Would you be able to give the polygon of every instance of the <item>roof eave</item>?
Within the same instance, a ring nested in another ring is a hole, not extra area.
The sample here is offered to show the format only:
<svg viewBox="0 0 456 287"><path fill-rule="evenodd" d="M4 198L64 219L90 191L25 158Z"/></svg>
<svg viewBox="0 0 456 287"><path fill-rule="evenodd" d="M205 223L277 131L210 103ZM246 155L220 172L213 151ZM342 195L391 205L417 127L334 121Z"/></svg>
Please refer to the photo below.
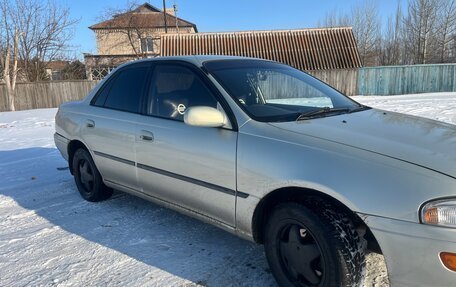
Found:
<svg viewBox="0 0 456 287"><path fill-rule="evenodd" d="M94 31L97 30L107 30L126 29L137 29L137 28L131 27L124 27L120 26L114 27L98 27L90 26L88 28ZM158 26L142 27L138 29L150 29L159 28L163 28L166 26L162 25L160 26ZM187 28L189 27L194 28L195 32L197 32L198 31L196 25L181 25L178 27L183 27ZM167 25L168 28L172 28L176 26L171 25Z"/></svg>

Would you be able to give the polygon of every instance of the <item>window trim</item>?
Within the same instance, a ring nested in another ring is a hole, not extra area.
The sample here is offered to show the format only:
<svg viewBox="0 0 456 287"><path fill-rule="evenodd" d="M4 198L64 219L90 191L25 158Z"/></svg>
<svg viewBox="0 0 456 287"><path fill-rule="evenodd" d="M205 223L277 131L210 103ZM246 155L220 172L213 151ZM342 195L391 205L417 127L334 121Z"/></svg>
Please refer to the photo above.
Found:
<svg viewBox="0 0 456 287"><path fill-rule="evenodd" d="M142 103L142 108L141 113L145 116L178 122L186 124L180 120L154 115L147 114L147 103L150 99L150 95L149 91L152 84L152 80L156 70L157 66L178 66L186 68L195 73L195 74L202 82L216 100L222 107L224 112L227 116L231 124L231 128L221 128L238 132L238 126L236 118L234 114L227 101L211 80L207 76L207 75L202 68L188 62L180 60L167 60L163 61L151 61L152 65L148 77L148 81L147 86L144 93L144 100Z"/></svg>

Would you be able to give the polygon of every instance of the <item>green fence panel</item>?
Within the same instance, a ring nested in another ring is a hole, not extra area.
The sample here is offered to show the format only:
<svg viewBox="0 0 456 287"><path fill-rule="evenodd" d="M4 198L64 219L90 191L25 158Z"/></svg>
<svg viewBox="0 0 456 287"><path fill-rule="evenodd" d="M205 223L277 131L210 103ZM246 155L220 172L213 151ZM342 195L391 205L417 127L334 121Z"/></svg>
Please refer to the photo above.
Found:
<svg viewBox="0 0 456 287"><path fill-rule="evenodd" d="M362 95L392 95L420 93L439 92L456 92L456 64L433 64L431 65L395 66L370 67L360 68L358 72L357 85L357 94Z"/></svg>

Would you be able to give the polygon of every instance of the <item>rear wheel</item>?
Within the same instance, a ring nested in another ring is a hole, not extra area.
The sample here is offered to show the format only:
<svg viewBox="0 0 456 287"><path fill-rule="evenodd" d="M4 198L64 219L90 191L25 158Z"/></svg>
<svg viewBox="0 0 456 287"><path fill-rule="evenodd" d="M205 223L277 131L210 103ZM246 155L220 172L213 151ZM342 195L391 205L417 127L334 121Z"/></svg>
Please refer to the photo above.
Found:
<svg viewBox="0 0 456 287"><path fill-rule="evenodd" d="M98 170L95 165L91 156L87 150L83 149L78 149L75 153L73 157L72 167L75 180L78 189L82 197L87 200L93 202L101 201L109 198L112 194L113 190L104 185L102 178Z"/></svg>
<svg viewBox="0 0 456 287"><path fill-rule="evenodd" d="M295 203L280 204L274 209L265 229L265 249L267 258L273 274L280 286L359 286L363 284L365 265L364 242L358 234L350 220L341 214L322 206L315 206L311 208Z"/></svg>

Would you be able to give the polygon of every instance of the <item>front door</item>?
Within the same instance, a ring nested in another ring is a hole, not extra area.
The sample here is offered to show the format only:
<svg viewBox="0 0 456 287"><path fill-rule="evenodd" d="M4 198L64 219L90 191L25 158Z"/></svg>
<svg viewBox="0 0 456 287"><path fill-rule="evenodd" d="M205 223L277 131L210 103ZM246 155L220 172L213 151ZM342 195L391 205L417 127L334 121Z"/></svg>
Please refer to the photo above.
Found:
<svg viewBox="0 0 456 287"><path fill-rule="evenodd" d="M207 216L213 219L233 227L235 222L236 156L237 132L229 128L205 128L186 125L182 120L186 109L192 106L209 106L222 109L219 101L205 81L204 76L195 69L183 64L157 64L151 80L145 114L136 130L136 149L138 180L144 193L157 198Z"/></svg>

